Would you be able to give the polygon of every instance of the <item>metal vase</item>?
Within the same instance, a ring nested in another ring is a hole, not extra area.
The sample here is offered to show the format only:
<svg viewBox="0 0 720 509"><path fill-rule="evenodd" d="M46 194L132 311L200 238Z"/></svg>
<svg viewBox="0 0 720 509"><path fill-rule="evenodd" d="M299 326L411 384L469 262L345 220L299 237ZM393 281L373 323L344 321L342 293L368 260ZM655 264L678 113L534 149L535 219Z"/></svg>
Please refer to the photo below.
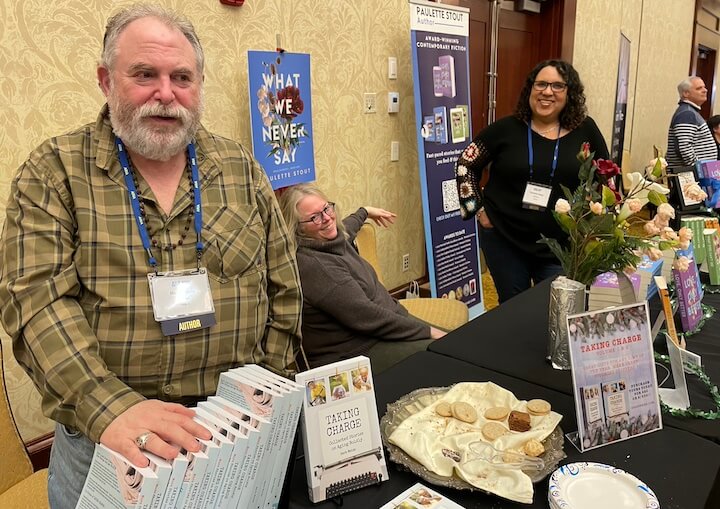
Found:
<svg viewBox="0 0 720 509"><path fill-rule="evenodd" d="M586 310L586 288L584 284L560 275L551 284L551 290L549 306L548 339L548 351L547 358L555 369L564 370L569 370L571 366L567 325L567 317L572 314L581 313Z"/></svg>

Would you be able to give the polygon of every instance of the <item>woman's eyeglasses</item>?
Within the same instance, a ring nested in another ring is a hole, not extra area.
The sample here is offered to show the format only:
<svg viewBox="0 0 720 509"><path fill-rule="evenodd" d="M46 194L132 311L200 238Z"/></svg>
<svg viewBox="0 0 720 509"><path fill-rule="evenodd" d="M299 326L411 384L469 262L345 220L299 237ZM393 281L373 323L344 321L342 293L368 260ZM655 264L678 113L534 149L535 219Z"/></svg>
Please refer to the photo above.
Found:
<svg viewBox="0 0 720 509"><path fill-rule="evenodd" d="M310 216L309 220L299 221L299 223L309 223L311 222L317 225L322 224L323 218L323 214L330 218L335 218L335 203L329 202L325 206L321 211Z"/></svg>
<svg viewBox="0 0 720 509"><path fill-rule="evenodd" d="M567 83L561 82L534 81L533 88L537 91L542 91L546 90L548 86L550 87L553 92L561 92L567 89Z"/></svg>

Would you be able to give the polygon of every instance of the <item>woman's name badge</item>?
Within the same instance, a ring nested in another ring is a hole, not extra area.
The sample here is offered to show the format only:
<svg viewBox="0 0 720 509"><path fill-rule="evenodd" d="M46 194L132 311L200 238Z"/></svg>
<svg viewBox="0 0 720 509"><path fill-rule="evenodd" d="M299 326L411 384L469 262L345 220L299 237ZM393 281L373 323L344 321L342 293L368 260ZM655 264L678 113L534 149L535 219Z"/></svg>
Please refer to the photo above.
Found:
<svg viewBox="0 0 720 509"><path fill-rule="evenodd" d="M216 324L213 301L206 268L200 268L185 271L153 273L148 274L154 317L161 326L163 334L170 336L191 331L210 327Z"/></svg>
<svg viewBox="0 0 720 509"><path fill-rule="evenodd" d="M552 187L547 185L528 182L522 199L522 204L523 208L540 211L546 210L551 195Z"/></svg>

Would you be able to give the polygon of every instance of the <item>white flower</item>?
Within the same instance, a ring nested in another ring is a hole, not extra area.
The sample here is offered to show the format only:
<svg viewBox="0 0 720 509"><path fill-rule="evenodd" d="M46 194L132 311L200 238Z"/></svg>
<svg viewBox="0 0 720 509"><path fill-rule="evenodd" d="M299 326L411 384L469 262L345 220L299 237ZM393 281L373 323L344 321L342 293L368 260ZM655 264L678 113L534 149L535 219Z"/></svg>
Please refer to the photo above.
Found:
<svg viewBox="0 0 720 509"><path fill-rule="evenodd" d="M651 247L647 249L647 254L649 258L653 261L656 261L662 258L663 258L663 252L657 248Z"/></svg>
<svg viewBox="0 0 720 509"><path fill-rule="evenodd" d="M688 270L690 262L688 258L684 256L681 256L675 260L672 267L681 272L684 272Z"/></svg>
<svg viewBox="0 0 720 509"><path fill-rule="evenodd" d="M463 177L467 175L467 167L463 165L458 165L457 170L456 169L457 176Z"/></svg>
<svg viewBox="0 0 720 509"><path fill-rule="evenodd" d="M661 219L675 219L675 211L673 207L667 203L664 203L658 206L657 212L657 216L660 216Z"/></svg>
<svg viewBox="0 0 720 509"><path fill-rule="evenodd" d="M626 200L626 202L631 212L635 213L639 212L642 208L642 204L640 200L636 198L630 198Z"/></svg>
<svg viewBox="0 0 720 509"><path fill-rule="evenodd" d="M570 205L568 201L564 199L558 199L555 205L555 212L563 214L567 214L571 209Z"/></svg>
<svg viewBox="0 0 720 509"><path fill-rule="evenodd" d="M639 172L632 172L627 175L627 180L629 184L629 196L639 200L643 206L649 202L648 195L650 191L655 191L660 194L665 195L669 194L669 189L661 184L654 182L647 181Z"/></svg>
<svg viewBox="0 0 720 509"><path fill-rule="evenodd" d="M593 213L597 215L601 215L604 211L604 207L603 207L602 203L590 201L590 209Z"/></svg>
<svg viewBox="0 0 720 509"><path fill-rule="evenodd" d="M707 194L702 190L698 184L693 182L694 183L689 183L683 186L683 194L693 200L701 201L707 199Z"/></svg>
<svg viewBox="0 0 720 509"><path fill-rule="evenodd" d="M660 238L664 240L675 240L679 239L677 234L670 226L663 228L662 232L660 234Z"/></svg>

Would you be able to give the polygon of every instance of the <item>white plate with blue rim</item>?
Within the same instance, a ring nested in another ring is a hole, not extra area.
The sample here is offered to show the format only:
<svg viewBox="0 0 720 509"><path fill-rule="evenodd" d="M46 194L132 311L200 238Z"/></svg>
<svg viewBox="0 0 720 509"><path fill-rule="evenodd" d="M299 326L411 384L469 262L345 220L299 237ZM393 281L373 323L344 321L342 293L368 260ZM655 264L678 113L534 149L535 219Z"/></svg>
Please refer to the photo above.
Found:
<svg viewBox="0 0 720 509"><path fill-rule="evenodd" d="M548 499L551 508L564 509L658 509L660 505L654 492L643 482L627 472L612 466L593 462L580 462L563 465L550 475L549 484Z"/></svg>

